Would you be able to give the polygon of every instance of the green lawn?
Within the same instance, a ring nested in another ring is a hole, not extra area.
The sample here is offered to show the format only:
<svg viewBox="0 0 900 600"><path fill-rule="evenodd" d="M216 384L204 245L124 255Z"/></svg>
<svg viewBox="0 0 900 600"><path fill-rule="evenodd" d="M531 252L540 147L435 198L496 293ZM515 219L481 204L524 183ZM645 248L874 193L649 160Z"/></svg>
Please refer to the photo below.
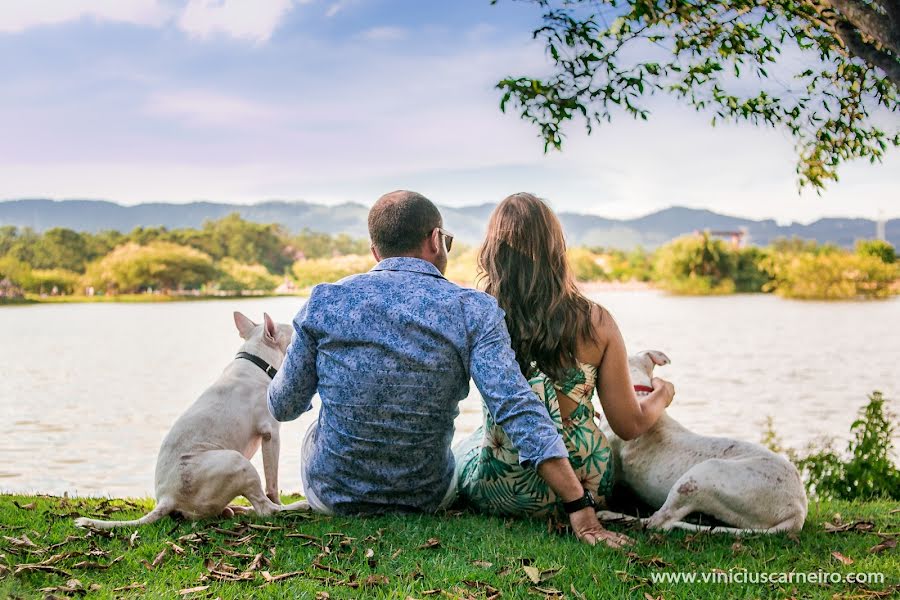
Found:
<svg viewBox="0 0 900 600"><path fill-rule="evenodd" d="M612 526L636 539L634 547L625 550L585 546L543 521L517 521L454 513L437 517L330 518L296 513L275 518L243 518L195 523L165 519L151 526L115 530L111 535L74 529L72 516L87 515L135 518L152 506L152 501L69 499L46 497L0 496L0 597L12 598L86 596L100 598L361 598L572 598L896 598L900 592L900 550L895 546L900 530L900 504L893 502L812 504L806 527L800 535L753 536L739 540L714 534L656 533ZM884 584L769 584L652 583L654 572L790 572L883 573Z"/></svg>

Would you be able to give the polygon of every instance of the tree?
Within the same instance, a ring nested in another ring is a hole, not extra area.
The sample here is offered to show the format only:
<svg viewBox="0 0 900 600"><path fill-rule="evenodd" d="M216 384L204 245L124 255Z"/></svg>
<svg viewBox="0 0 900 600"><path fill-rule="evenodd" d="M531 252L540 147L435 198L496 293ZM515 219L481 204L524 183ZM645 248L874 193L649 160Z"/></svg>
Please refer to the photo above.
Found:
<svg viewBox="0 0 900 600"><path fill-rule="evenodd" d="M545 43L554 68L547 77L511 76L499 82L501 111L513 104L522 118L538 126L546 149L562 147L564 123L581 116L589 133L593 126L610 120L617 109L644 120L650 115L644 100L656 91L670 94L698 110L711 110L716 120L742 121L786 129L795 139L798 152L797 170L800 187L808 185L820 191L828 180L837 180L838 165L854 158L880 162L889 145L900 146L900 128L889 115L890 132L878 127L878 113L897 113L900 82L900 0L518 0L538 5L543 13L543 23L532 35Z"/></svg>
<svg viewBox="0 0 900 600"><path fill-rule="evenodd" d="M116 292L141 292L149 288L166 290L181 289L196 289L211 280L215 274L213 263L209 256L193 248L157 241L144 246L131 242L117 248L105 257L89 266L84 279L84 285Z"/></svg>
<svg viewBox="0 0 900 600"><path fill-rule="evenodd" d="M886 241L882 240L859 240L856 245L856 250L857 254L877 257L883 262L887 264L892 264L896 262L896 253L893 245Z"/></svg>
<svg viewBox="0 0 900 600"><path fill-rule="evenodd" d="M674 293L685 294L726 294L736 291L734 276L737 270L737 254L730 250L722 240L711 237L705 232L699 235L691 235L678 238L661 247L657 252L654 270L659 284L665 289Z"/></svg>

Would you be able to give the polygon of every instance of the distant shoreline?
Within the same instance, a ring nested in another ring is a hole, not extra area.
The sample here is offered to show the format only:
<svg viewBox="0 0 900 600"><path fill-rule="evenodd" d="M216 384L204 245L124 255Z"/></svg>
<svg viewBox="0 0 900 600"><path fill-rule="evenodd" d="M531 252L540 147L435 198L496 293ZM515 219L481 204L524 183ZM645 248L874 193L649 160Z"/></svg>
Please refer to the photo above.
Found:
<svg viewBox="0 0 900 600"><path fill-rule="evenodd" d="M308 288L291 294L275 293L252 293L237 295L202 295L132 294L87 296L83 295L70 295L42 296L35 294L27 294L24 298L6 299L0 298L0 307L57 304L124 303L156 303L237 300L283 297L306 297L310 294ZM632 291L649 291L659 289L649 282L633 281L626 282L612 281L579 282L579 288L585 293L619 292ZM471 287L470 285L456 282L460 285Z"/></svg>

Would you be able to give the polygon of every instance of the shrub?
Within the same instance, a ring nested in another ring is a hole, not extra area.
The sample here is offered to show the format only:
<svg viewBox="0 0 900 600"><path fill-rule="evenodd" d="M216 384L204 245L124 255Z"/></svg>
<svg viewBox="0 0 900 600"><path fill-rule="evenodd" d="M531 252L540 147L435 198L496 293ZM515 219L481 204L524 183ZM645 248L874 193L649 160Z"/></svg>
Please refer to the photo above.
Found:
<svg viewBox="0 0 900 600"><path fill-rule="evenodd" d="M89 266L82 282L85 288L89 286L110 291L127 293L144 291L150 288L167 290L178 289L196 289L211 280L216 273L210 256L196 249L167 242L153 242L145 246L130 243L120 246L103 258Z"/></svg>
<svg viewBox="0 0 900 600"><path fill-rule="evenodd" d="M280 284L281 278L271 275L266 267L260 264L249 264L241 263L231 258L225 258L217 265L221 273L216 284L220 290L229 291L272 291Z"/></svg>
<svg viewBox="0 0 900 600"><path fill-rule="evenodd" d="M760 266L768 255L766 250L755 247L748 247L736 250L736 263L733 278L735 286L735 291L743 293L757 293L765 291L766 287L771 281L771 277L767 271Z"/></svg>
<svg viewBox="0 0 900 600"><path fill-rule="evenodd" d="M24 289L29 292L41 294L52 294L55 287L57 294L73 294L79 287L79 282L82 276L75 272L62 269L33 269L27 282L23 285Z"/></svg>
<svg viewBox="0 0 900 600"><path fill-rule="evenodd" d="M707 232L700 235L685 236L677 239L662 247L657 251L654 269L658 283L665 289L673 293L682 294L725 294L734 292L736 288L733 278L737 268L737 256L722 240L711 238Z"/></svg>
<svg viewBox="0 0 900 600"><path fill-rule="evenodd" d="M816 253L774 254L764 260L762 265L773 280L765 287L784 297L800 299L825 299L884 298L894 294L892 287L898 276L898 270L895 264L887 264L875 256L833 252Z"/></svg>
<svg viewBox="0 0 900 600"><path fill-rule="evenodd" d="M882 393L875 391L869 398L869 403L860 410L859 417L850 427L854 437L848 444L846 457L839 454L832 449L830 444L821 449L811 452L795 461L805 478L810 494L826 500L870 500L878 498L900 500L900 471L891 459L896 416L886 409Z"/></svg>
<svg viewBox="0 0 900 600"><path fill-rule="evenodd" d="M334 282L348 276L370 270L376 264L373 257L365 255L349 255L337 257L303 260L295 262L292 268L293 273L299 287L310 287L320 283Z"/></svg>
<svg viewBox="0 0 900 600"><path fill-rule="evenodd" d="M571 269L574 276L577 281L588 282L604 280L608 279L607 273L599 260L599 256L584 248L571 248L567 250L567 258Z"/></svg>
<svg viewBox="0 0 900 600"><path fill-rule="evenodd" d="M878 258L883 262L887 264L894 264L896 261L896 255L894 247L888 242L881 240L859 240L856 245L856 253L863 256L872 256Z"/></svg>

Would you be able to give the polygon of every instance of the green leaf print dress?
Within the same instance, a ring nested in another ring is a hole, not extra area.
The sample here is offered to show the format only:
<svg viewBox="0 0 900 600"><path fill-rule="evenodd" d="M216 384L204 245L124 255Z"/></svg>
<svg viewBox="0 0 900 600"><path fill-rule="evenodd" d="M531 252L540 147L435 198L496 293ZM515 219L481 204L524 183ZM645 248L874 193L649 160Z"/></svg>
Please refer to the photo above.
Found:
<svg viewBox="0 0 900 600"><path fill-rule="evenodd" d="M459 496L463 503L484 512L492 514L541 517L561 510L561 503L534 468L521 467L517 450L503 431L494 421L488 410L483 406L484 424L454 448L459 476L458 483ZM599 427L592 402L596 382L597 368L591 365L579 363L561 383L553 383L546 375L539 373L528 382L545 405L568 449L570 463L585 489L590 490L600 501L611 492L613 478L609 444ZM561 392L577 403L577 407L565 421L561 418L557 392Z"/></svg>

